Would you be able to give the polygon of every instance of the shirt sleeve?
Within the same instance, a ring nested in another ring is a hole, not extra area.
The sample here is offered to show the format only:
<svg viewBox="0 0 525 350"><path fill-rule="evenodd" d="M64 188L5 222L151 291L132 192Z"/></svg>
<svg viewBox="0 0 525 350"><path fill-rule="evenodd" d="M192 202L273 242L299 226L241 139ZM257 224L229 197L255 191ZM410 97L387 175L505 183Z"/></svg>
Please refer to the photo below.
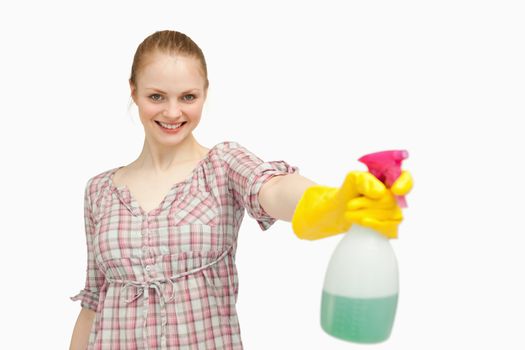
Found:
<svg viewBox="0 0 525 350"><path fill-rule="evenodd" d="M230 140L224 157L227 167L228 187L234 198L241 206L245 208L249 216L255 219L263 231L268 229L277 219L272 217L267 213L263 209L259 202L259 191L264 183L275 176L289 174L299 172L299 167L291 165L284 160L274 161L264 161L253 153L238 143Z"/></svg>
<svg viewBox="0 0 525 350"><path fill-rule="evenodd" d="M81 306L96 311L98 306L99 295L102 284L104 283L105 277L96 264L93 247L94 223L92 215L92 210L90 196L91 181L88 182L85 189L84 200L84 211L85 233L87 249L87 264L84 288L79 293L69 298L74 301L81 300Z"/></svg>

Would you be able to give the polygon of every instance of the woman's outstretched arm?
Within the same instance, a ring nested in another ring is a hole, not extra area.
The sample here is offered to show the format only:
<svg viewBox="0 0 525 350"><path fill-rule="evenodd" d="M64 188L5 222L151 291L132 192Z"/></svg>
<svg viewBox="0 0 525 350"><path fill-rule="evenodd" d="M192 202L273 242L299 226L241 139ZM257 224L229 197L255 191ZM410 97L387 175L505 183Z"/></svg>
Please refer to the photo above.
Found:
<svg viewBox="0 0 525 350"><path fill-rule="evenodd" d="M338 187L322 186L296 173L277 176L264 183L259 194L259 203L269 216L292 223L293 232L300 238L312 240L327 237L347 231L354 222L372 228L390 238L397 238L397 227L403 218L401 209L396 202L395 195L404 196L410 192L413 182L410 173L405 169L388 190L378 178L366 171L351 171L347 173L342 185Z"/></svg>
<svg viewBox="0 0 525 350"><path fill-rule="evenodd" d="M309 187L317 184L311 180L302 176L298 172L290 174L276 176L264 183L259 193L259 201L264 210L272 217L289 222L291 222L296 207L305 190Z"/></svg>

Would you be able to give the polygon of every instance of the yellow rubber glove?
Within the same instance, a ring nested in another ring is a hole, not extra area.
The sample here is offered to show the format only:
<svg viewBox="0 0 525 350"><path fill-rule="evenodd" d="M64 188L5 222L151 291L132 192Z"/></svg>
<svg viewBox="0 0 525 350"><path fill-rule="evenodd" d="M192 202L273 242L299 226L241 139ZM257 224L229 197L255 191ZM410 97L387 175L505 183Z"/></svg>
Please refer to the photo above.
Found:
<svg viewBox="0 0 525 350"><path fill-rule="evenodd" d="M331 236L348 231L353 223L373 228L390 238L397 238L397 226L402 220L401 210L397 204L394 195L405 195L412 189L412 179L408 171L403 171L401 175L393 185L391 189L387 189L384 184L369 172L361 171L351 171L347 175L341 187L337 188L319 185L308 187L296 206L292 220L292 227L295 234L302 239L314 240Z"/></svg>
<svg viewBox="0 0 525 350"><path fill-rule="evenodd" d="M367 198L363 196L353 199L348 202L347 209L346 218L353 223L357 223L363 226L372 228L389 238L397 238L398 232L398 226L403 218L401 210L396 201L394 195L403 196L409 193L413 186L413 179L408 171L402 171L400 177L392 184L391 188L386 190L379 198L375 199Z"/></svg>

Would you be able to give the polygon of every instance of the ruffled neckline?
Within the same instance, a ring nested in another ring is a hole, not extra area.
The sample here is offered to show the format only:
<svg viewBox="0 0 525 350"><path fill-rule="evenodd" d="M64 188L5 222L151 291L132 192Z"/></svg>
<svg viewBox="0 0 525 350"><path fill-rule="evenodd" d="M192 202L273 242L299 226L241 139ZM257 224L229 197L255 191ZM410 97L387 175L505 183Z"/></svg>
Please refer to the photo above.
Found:
<svg viewBox="0 0 525 350"><path fill-rule="evenodd" d="M161 212L171 202L180 186L189 184L193 179L195 175L209 159L211 155L218 146L225 142L221 142L210 148L205 156L197 164L193 169L190 175L186 179L173 184L157 207L147 212L141 207L136 199L132 195L126 184L116 185L113 181L113 176L117 171L126 165L119 166L109 170L107 178L110 190L117 193L121 201L134 215L143 216L154 216Z"/></svg>

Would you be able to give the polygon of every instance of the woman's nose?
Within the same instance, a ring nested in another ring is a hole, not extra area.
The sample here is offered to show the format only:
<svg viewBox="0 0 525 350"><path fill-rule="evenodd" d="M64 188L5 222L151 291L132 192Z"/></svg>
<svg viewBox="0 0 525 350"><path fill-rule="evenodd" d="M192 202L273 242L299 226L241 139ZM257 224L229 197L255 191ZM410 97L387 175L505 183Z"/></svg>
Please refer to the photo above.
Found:
<svg viewBox="0 0 525 350"><path fill-rule="evenodd" d="M167 107L165 111L165 115L169 117L173 117L174 118L179 116L182 115L182 109L179 103L177 102L170 102Z"/></svg>

